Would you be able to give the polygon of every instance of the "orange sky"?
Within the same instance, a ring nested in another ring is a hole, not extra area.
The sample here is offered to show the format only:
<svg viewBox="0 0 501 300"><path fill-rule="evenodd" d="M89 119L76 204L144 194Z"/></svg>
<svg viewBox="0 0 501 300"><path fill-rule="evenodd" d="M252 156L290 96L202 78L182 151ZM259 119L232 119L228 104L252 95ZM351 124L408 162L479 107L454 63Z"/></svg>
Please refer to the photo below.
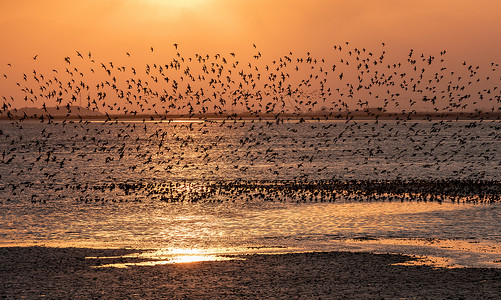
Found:
<svg viewBox="0 0 501 300"><path fill-rule="evenodd" d="M362 0L347 1L333 0L304 1L288 0L185 0L181 1L161 0L89 0L85 1L63 0L19 0L15 1L3 1L0 5L0 75L14 72L11 68L28 72L34 69L32 56L38 55L37 64L48 67L64 64L63 58L79 51L83 53L92 52L94 56L106 60L124 60L124 52L129 52L138 60L149 53L150 46L154 47L159 59L176 54L171 44L178 43L183 53L226 53L233 52L245 55L253 52L252 43L256 44L265 57L276 57L292 51L298 53L312 52L319 57L329 57L333 45L349 41L353 45L370 49L380 49L381 42L385 42L387 49L404 60L409 49L437 55L439 51L446 49L451 61L467 61L478 64L501 61L501 27L498 20L501 15L501 0L433 0L413 1L391 0L376 1ZM12 88L0 79L1 95Z"/></svg>
<svg viewBox="0 0 501 300"><path fill-rule="evenodd" d="M62 0L20 0L16 1L2 1L0 13L1 25L0 35L2 42L1 56L16 60L18 55L44 53L57 47L70 50L87 48L99 51L122 50L140 48L141 44L163 46L176 42L189 47L200 47L208 50L224 48L239 48L254 42L266 50L280 48L289 50L299 47L310 50L347 40L357 43L370 45L381 41L406 48L440 49L444 48L462 55L486 54L495 55L501 52L499 17L501 13L501 2L494 0L469 1L465 0L385 1L352 1L238 0L185 0L181 1L157 0L90 0L84 1Z"/></svg>

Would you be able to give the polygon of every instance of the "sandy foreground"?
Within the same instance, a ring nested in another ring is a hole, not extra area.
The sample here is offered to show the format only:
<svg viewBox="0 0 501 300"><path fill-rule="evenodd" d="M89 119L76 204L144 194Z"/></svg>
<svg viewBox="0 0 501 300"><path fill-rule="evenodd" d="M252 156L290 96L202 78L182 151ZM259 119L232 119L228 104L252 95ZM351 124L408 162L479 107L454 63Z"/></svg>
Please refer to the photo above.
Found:
<svg viewBox="0 0 501 300"><path fill-rule="evenodd" d="M405 255L338 252L297 253L273 255L252 255L240 256L243 260L212 261L146 266L133 266L126 268L95 268L103 265L117 263L137 263L145 260L140 257L120 257L127 254L141 252L140 250L30 247L0 247L0 298L16 299L25 298L63 298L67 299L84 298L140 299L177 298L284 298L343 299L347 298L422 299L498 299L501 294L501 269L462 268L454 269L435 268L424 266L394 265L415 259Z"/></svg>

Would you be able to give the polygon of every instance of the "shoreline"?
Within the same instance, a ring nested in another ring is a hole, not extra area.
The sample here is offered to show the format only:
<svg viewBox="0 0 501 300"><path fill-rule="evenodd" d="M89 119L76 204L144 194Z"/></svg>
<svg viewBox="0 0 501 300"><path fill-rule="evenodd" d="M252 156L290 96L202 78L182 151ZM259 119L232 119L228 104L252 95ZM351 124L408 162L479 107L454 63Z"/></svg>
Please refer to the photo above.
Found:
<svg viewBox="0 0 501 300"><path fill-rule="evenodd" d="M159 265L186 262L218 261L254 255L276 255L299 254L322 252L342 252L404 255L415 258L404 265L422 266L451 269L460 268L489 268L501 270L501 244L494 240L474 239L412 238L379 238L368 235L362 235L357 237L345 238L322 243L303 245L284 244L280 245L261 244L249 245L209 245L205 247L189 248L179 248L172 245L162 245L151 243L145 243L141 246L124 243L112 243L72 241L16 242L0 242L0 248L26 248L83 249L111 251L132 251L131 255L126 253L122 258L139 258L145 261L138 265ZM124 262L115 264L111 263L99 267L115 267L119 268L135 266L135 262Z"/></svg>
<svg viewBox="0 0 501 300"><path fill-rule="evenodd" d="M240 256L243 260L210 261L121 268L95 268L95 266L111 263L141 262L141 257L124 257L124 255L141 252L146 250L124 249L53 248L42 247L0 247L0 298L34 298L38 297L59 298L138 298L147 299L172 297L177 298L288 298L292 297L309 298L438 298L496 298L501 287L501 269L475 268L448 269L425 266L399 265L418 258L412 256L393 254L376 254L365 252L322 252L275 254L255 254Z"/></svg>

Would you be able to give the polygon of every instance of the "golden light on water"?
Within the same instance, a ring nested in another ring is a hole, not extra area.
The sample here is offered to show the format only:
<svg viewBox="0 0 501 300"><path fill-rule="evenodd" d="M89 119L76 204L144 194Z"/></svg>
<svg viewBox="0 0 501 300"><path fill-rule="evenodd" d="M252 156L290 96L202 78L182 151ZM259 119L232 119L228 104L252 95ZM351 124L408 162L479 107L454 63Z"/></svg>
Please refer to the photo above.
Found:
<svg viewBox="0 0 501 300"><path fill-rule="evenodd" d="M394 265L421 266L428 266L438 268L489 267L499 268L501 250L497 244L487 241L482 242L445 239L345 239L330 244L328 249L318 249L318 251L342 251L402 254L411 255L414 259ZM102 257L85 257L89 259L98 259L102 261L118 259L120 263L110 263L98 265L92 268L123 268L147 266L154 266L203 262L213 262L235 260L246 260L242 255L259 254L269 254L302 253L315 251L297 248L265 247L244 247L240 248L213 248L209 249L181 248L161 249L139 253L134 253L122 256Z"/></svg>
<svg viewBox="0 0 501 300"><path fill-rule="evenodd" d="M87 259L111 259L124 258L145 259L145 261L137 262L113 263L96 266L93 268L126 268L134 266L154 266L170 264L176 264L200 262L217 261L236 260L243 259L235 256L222 256L215 254L219 250L191 249L162 249L150 252L139 253L135 253L123 256L115 257L87 257Z"/></svg>
<svg viewBox="0 0 501 300"><path fill-rule="evenodd" d="M351 246L353 251L365 251L375 253L387 253L400 254L404 253L412 256L417 259L394 265L415 266L430 266L434 268L459 268L470 267L499 268L501 263L501 248L496 242L486 240L480 241L476 240L444 239L429 238L425 239L418 239L387 238L383 239L348 239L342 242L348 247Z"/></svg>

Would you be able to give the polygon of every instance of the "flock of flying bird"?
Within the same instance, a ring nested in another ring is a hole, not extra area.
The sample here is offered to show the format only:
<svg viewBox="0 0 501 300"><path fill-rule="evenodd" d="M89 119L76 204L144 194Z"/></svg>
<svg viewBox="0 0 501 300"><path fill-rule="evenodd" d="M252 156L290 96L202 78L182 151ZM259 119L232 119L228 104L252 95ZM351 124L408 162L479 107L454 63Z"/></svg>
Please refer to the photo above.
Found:
<svg viewBox="0 0 501 300"><path fill-rule="evenodd" d="M235 53L184 57L174 43L175 54L171 61L147 63L142 66L96 61L91 53L64 57L64 67L23 73L16 86L26 106L39 106L38 111L12 108L16 96L3 96L0 118L10 121L0 127L0 181L0 189L11 198L19 196L42 202L57 194L66 198L68 189L79 192L78 201L97 202L154 199L165 201L289 200L297 202L314 201L335 201L337 195L351 199L406 199L429 201L498 201L501 189L499 182L500 159L496 144L500 139L501 94L498 64L490 63L485 69L462 62L457 70L445 63L446 51L442 51L437 57L409 52L405 59L388 62L384 44L378 54L346 43L332 47L332 56L320 58L308 53L298 56L291 52L268 62L254 44L253 53L244 64ZM424 174L430 169L440 172L458 157L466 160L463 168L454 170L446 184L454 188L442 189L443 182L430 176L424 180L400 180L398 170L406 167L403 163L392 168L383 167L368 174L382 180L340 180L343 169L332 166L348 156L359 157L353 168L363 169L374 158L382 163L417 157L421 160L407 167L416 167ZM404 142L390 150L390 140L397 137ZM464 126L453 126L460 117L469 119ZM128 51L120 61L136 61ZM477 128L488 128L489 135L483 137ZM487 168L495 179L484 180ZM416 119L429 121L424 128ZM344 147L347 143L356 143L358 147ZM151 59L155 57L155 49L150 48ZM33 58L35 66L40 59L37 54ZM271 177L277 180L260 182ZM489 123L484 118L497 119ZM5 81L11 74L3 74Z"/></svg>

